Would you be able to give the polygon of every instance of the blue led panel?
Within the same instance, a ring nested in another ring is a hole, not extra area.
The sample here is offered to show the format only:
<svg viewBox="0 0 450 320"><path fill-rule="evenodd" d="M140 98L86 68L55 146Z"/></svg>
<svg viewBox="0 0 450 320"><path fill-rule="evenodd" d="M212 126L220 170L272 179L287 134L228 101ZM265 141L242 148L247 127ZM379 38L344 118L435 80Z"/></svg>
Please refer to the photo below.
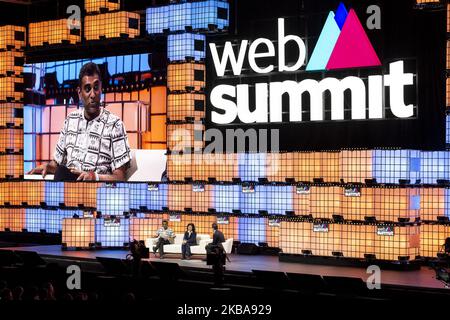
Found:
<svg viewBox="0 0 450 320"><path fill-rule="evenodd" d="M449 158L449 151L433 151L431 152L421 152L421 167L420 178L422 183L427 184L436 184L438 179L442 179L449 180L449 167L450 163Z"/></svg>
<svg viewBox="0 0 450 320"><path fill-rule="evenodd" d="M196 61L199 61L205 58L206 40L206 36L199 34L184 33L180 34L174 34L168 36L168 59L171 61L183 61L187 58L192 58Z"/></svg>
<svg viewBox="0 0 450 320"><path fill-rule="evenodd" d="M171 32L178 31L184 31L186 26L187 28L192 26L191 18L192 14L192 3L182 3L180 4L169 5L169 22L168 26Z"/></svg>
<svg viewBox="0 0 450 320"><path fill-rule="evenodd" d="M64 203L64 183L62 182L58 182L46 181L45 184L44 188L45 196L44 200L48 206L59 206L60 203Z"/></svg>
<svg viewBox="0 0 450 320"><path fill-rule="evenodd" d="M79 210L63 210L59 209L57 210L45 210L45 228L47 233L54 233L54 234L58 233L63 230L62 229L62 222L64 218L72 218L74 214L76 214L80 217L84 216L83 215L83 212Z"/></svg>
<svg viewBox="0 0 450 320"><path fill-rule="evenodd" d="M160 34L164 32L164 30L169 28L169 6L164 6L160 7L152 7L146 9L146 29L148 34Z"/></svg>
<svg viewBox="0 0 450 320"><path fill-rule="evenodd" d="M163 210L164 207L167 207L168 185L166 184L157 184L137 183L129 183L130 193L130 208L133 209L139 210L141 206L145 206L149 210Z"/></svg>
<svg viewBox="0 0 450 320"><path fill-rule="evenodd" d="M26 208L25 211L25 227L28 231L29 232L40 232L41 229L45 229L45 211L44 209L36 208Z"/></svg>
<svg viewBox="0 0 450 320"><path fill-rule="evenodd" d="M117 223L109 224L105 224L105 219L96 219L96 223L95 232L96 242L100 242L103 247L123 247L124 243L129 243L129 219L120 218L120 221Z"/></svg>
<svg viewBox="0 0 450 320"><path fill-rule="evenodd" d="M217 212L233 213L233 210L237 210L240 209L240 198L241 186L237 185L215 185L212 198L214 202L213 206Z"/></svg>
<svg viewBox="0 0 450 320"><path fill-rule="evenodd" d="M104 215L123 215L124 212L129 212L130 205L129 202L129 195L128 186L125 184L105 184L101 187L97 189L97 211L99 211Z"/></svg>
<svg viewBox="0 0 450 320"><path fill-rule="evenodd" d="M260 186L258 185L254 186L254 190L252 192L251 189L253 187L249 187L244 185L241 190L240 199L240 209L243 214L259 214L260 210L268 211L270 204L270 191L267 186Z"/></svg>
<svg viewBox="0 0 450 320"><path fill-rule="evenodd" d="M374 150L372 154L373 156L372 162L373 170L373 177L380 183L399 183L399 179L409 179L413 183L420 178L421 163L419 151L411 150Z"/></svg>
<svg viewBox="0 0 450 320"><path fill-rule="evenodd" d="M258 181L258 178L266 178L266 159L267 155L263 153L238 153L238 164L239 176L242 181Z"/></svg>
<svg viewBox="0 0 450 320"><path fill-rule="evenodd" d="M238 230L239 234L238 238L240 242L245 243L253 243L257 244L259 242L266 242L266 220L262 218L254 218L240 217L238 221L239 225L239 229Z"/></svg>
<svg viewBox="0 0 450 320"><path fill-rule="evenodd" d="M208 29L209 25L213 25L219 29L226 29L229 25L229 2L214 0L205 1L197 2L192 3L192 29Z"/></svg>
<svg viewBox="0 0 450 320"><path fill-rule="evenodd" d="M267 186L267 192L270 197L270 202L267 210L269 214L285 215L286 211L293 211L293 186Z"/></svg>

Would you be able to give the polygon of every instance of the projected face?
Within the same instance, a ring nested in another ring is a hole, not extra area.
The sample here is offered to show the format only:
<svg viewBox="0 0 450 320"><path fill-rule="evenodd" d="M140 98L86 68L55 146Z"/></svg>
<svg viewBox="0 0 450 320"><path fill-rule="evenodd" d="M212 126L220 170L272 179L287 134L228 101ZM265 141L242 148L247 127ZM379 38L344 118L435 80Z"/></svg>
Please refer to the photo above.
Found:
<svg viewBox="0 0 450 320"><path fill-rule="evenodd" d="M100 101L102 89L101 80L99 79L99 75L95 74L91 76L84 76L82 79L81 88L78 88L79 97L85 109L85 115L90 118L97 116L100 110Z"/></svg>

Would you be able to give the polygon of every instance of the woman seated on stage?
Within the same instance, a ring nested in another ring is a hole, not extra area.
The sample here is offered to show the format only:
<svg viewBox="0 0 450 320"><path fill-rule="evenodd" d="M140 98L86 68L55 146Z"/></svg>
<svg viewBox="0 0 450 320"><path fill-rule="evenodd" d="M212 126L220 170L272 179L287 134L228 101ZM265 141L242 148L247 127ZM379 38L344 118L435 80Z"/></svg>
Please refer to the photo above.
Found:
<svg viewBox="0 0 450 320"><path fill-rule="evenodd" d="M184 235L182 245L182 259L186 259L189 260L192 255L191 253L190 246L197 245L196 240L196 234L195 227L193 223L189 223L187 226L187 229Z"/></svg>

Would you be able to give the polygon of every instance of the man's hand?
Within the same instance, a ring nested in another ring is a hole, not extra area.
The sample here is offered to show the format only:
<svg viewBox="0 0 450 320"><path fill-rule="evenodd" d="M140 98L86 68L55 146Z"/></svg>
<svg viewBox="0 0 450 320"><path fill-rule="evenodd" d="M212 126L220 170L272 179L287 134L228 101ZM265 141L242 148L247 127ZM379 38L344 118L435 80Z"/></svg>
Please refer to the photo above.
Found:
<svg viewBox="0 0 450 320"><path fill-rule="evenodd" d="M52 160L52 161L42 164L39 166L29 171L27 174L42 174L43 179L46 175L47 174L54 174L56 170L57 166L57 164L56 162Z"/></svg>
<svg viewBox="0 0 450 320"><path fill-rule="evenodd" d="M76 169L71 169L70 171L74 174L78 175L77 181L95 181L96 179L95 173L92 171L87 172Z"/></svg>

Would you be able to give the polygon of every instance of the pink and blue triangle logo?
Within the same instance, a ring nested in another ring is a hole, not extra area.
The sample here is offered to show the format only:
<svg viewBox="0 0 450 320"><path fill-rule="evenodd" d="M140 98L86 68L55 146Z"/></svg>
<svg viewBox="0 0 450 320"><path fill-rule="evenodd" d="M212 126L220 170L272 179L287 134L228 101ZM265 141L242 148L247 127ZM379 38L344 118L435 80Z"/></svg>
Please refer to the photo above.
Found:
<svg viewBox="0 0 450 320"><path fill-rule="evenodd" d="M344 4L341 2L335 13L330 11L305 71L312 71L331 70L362 67L380 66L381 63L362 25L353 9L348 12Z"/></svg>

